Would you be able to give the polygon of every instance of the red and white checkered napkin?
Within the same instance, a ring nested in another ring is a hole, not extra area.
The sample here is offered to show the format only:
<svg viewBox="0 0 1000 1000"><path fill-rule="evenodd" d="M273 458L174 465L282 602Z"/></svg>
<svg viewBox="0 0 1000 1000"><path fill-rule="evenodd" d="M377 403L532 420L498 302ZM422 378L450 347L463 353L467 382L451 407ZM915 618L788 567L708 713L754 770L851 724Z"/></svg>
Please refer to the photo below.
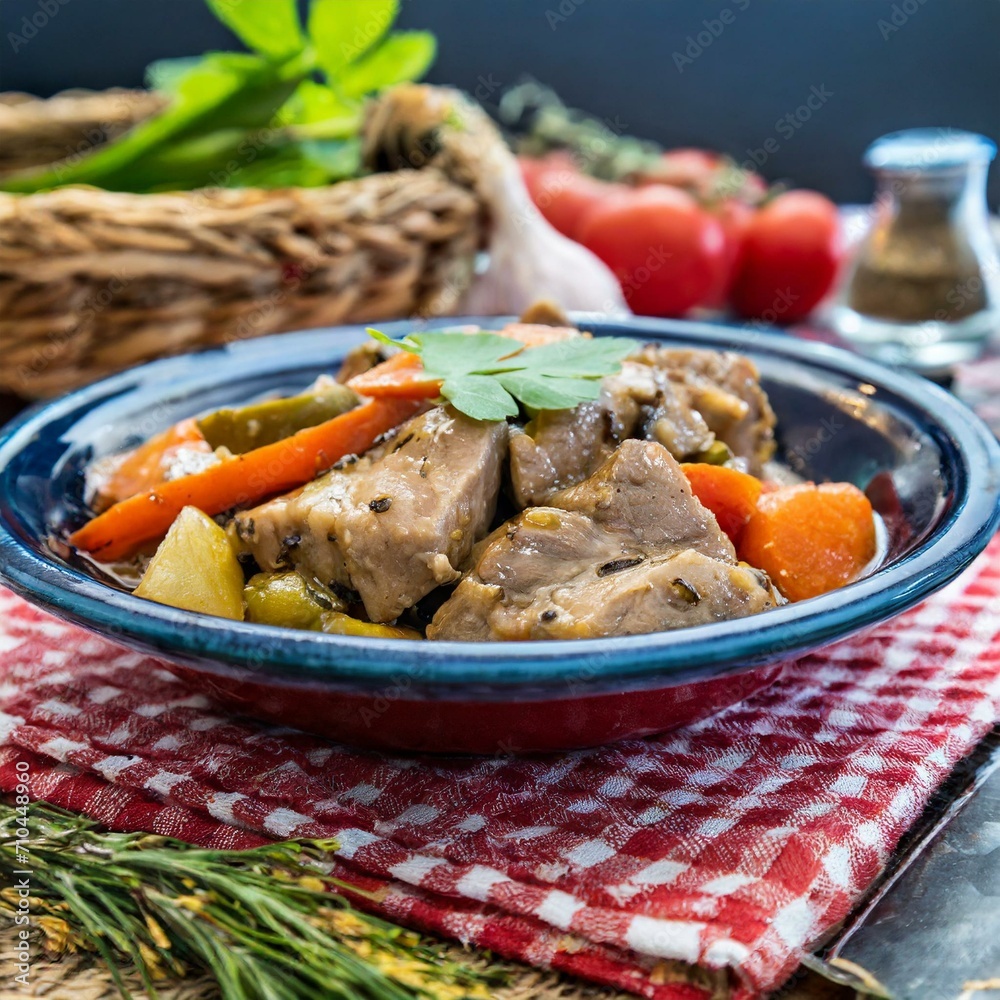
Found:
<svg viewBox="0 0 1000 1000"><path fill-rule="evenodd" d="M337 837L342 875L381 892L381 908L389 917L469 941L536 965L552 966L661 1000L696 1000L707 995L698 987L677 983L668 959L732 969L742 998L775 987L795 968L801 954L839 922L881 870L895 844L956 761L970 750L1000 714L1000 539L959 582L888 626L800 662L773 688L706 722L658 739L536 759L412 759L353 751L312 736L230 717L151 660L64 625L0 590L0 786L9 790L18 781L15 762L28 761L33 795L89 814L116 828L153 831L219 847L245 846L269 837Z"/></svg>

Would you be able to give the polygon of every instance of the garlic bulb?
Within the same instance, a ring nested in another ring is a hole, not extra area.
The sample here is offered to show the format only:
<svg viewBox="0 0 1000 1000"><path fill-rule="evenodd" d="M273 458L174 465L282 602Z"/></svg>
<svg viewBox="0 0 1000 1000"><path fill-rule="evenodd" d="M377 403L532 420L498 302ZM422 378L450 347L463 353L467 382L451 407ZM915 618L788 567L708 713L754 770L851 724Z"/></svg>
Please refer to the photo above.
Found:
<svg viewBox="0 0 1000 1000"><path fill-rule="evenodd" d="M385 91L370 107L364 130L364 161L373 169L435 168L476 195L486 220L486 247L481 259L485 265L461 298L438 303L433 312L484 314L518 314L540 298L550 300L564 309L616 315L629 314L617 278L594 254L555 231L532 203L515 158L485 111L459 91L409 83Z"/></svg>
<svg viewBox="0 0 1000 1000"><path fill-rule="evenodd" d="M493 223L488 250L487 267L476 278L460 304L460 311L471 314L519 314L538 299L551 300L567 310L595 312L614 315L629 315L618 280L602 261L584 247L555 230L532 203L515 158L501 146L488 161L488 169L480 175L477 191L490 208Z"/></svg>

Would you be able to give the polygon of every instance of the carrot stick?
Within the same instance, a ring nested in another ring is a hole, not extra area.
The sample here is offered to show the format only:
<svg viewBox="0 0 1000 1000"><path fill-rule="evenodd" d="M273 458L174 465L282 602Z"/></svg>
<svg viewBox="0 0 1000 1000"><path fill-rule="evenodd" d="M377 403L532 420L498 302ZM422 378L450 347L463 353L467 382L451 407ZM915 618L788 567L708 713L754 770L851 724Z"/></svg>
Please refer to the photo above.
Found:
<svg viewBox="0 0 1000 1000"><path fill-rule="evenodd" d="M377 398L435 399L440 395L441 381L425 377L420 357L409 352L402 351L348 381L348 386L360 395ZM579 332L574 329L521 323L513 323L497 331L484 331L508 337L530 348L579 336ZM511 353L515 353L522 348L515 348Z"/></svg>
<svg viewBox="0 0 1000 1000"><path fill-rule="evenodd" d="M168 460L181 447L207 452L211 450L193 418L188 418L161 432L127 454L115 470L100 487L96 501L99 510L136 494L149 490L164 481Z"/></svg>
<svg viewBox="0 0 1000 1000"><path fill-rule="evenodd" d="M108 563L128 557L145 544L162 538L184 506L191 505L210 515L245 506L305 484L346 455L365 452L379 436L415 414L422 404L411 399L367 400L354 409L321 424L300 431L290 437L225 460L202 471L161 484L154 489L119 502L71 535L70 544Z"/></svg>
<svg viewBox="0 0 1000 1000"><path fill-rule="evenodd" d="M347 386L360 395L377 398L434 399L440 395L441 381L424 377L422 360L416 355L406 352L400 352L350 380Z"/></svg>

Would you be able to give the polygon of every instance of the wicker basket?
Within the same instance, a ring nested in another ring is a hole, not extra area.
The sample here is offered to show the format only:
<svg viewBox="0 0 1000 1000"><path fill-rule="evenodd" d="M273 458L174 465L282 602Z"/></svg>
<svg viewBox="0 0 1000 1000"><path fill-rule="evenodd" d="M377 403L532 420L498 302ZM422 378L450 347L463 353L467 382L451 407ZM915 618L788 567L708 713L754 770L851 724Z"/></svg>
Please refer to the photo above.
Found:
<svg viewBox="0 0 1000 1000"><path fill-rule="evenodd" d="M496 154L503 141L484 115L453 91L412 85L391 92L372 105L365 131L366 159L377 173L321 189L219 189L152 195L118 193L73 186L35 195L0 195L0 389L30 398L47 397L161 355L292 329L453 311L472 279L475 254L485 244L488 214L475 182L484 151ZM26 102L8 99L0 108L0 146L9 152L0 170L42 161L56 148L75 149L72 138L99 129L109 136L158 107L146 94L127 102L119 93ZM117 119L110 113L108 101L123 110ZM75 131L71 124L73 105L79 110Z"/></svg>

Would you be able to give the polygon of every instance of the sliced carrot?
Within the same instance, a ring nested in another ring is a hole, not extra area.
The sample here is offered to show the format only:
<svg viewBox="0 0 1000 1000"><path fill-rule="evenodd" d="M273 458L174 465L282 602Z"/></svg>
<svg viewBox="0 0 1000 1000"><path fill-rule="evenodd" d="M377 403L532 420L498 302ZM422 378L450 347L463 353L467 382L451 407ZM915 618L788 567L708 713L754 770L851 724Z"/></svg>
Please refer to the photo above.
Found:
<svg viewBox="0 0 1000 1000"><path fill-rule="evenodd" d="M379 436L418 412L422 402L403 399L368 400L352 410L316 426L306 428L285 439L227 459L200 472L169 481L114 505L70 536L70 544L108 563L125 558L147 543L161 539L184 506L191 505L212 516L235 507L243 507L307 483L347 454L366 452Z"/></svg>
<svg viewBox="0 0 1000 1000"><path fill-rule="evenodd" d="M715 515L720 527L736 545L745 527L757 508L757 503L762 491L762 482L753 476L732 468L704 463L683 463L681 466L698 500Z"/></svg>
<svg viewBox="0 0 1000 1000"><path fill-rule="evenodd" d="M876 538L872 507L866 496L852 484L840 483L816 485L812 483L782 488L760 496L757 510L746 525L738 546L740 559L766 571L785 598L796 601L819 595L854 581L876 553Z"/></svg>
<svg viewBox="0 0 1000 1000"><path fill-rule="evenodd" d="M496 332L501 335L509 337L518 341L528 347L535 347L580 337L580 331L574 328L552 326L540 324L518 322L510 324Z"/></svg>
<svg viewBox="0 0 1000 1000"><path fill-rule="evenodd" d="M181 421L147 441L126 455L115 470L99 488L95 503L100 508L104 508L136 494L151 489L164 481L171 457L181 448L206 452L211 450L201 433L194 418L189 418Z"/></svg>
<svg viewBox="0 0 1000 1000"><path fill-rule="evenodd" d="M422 361L417 355L401 351L365 372L349 380L348 387L361 395L373 398L433 399L440 395L441 381L424 377Z"/></svg>

